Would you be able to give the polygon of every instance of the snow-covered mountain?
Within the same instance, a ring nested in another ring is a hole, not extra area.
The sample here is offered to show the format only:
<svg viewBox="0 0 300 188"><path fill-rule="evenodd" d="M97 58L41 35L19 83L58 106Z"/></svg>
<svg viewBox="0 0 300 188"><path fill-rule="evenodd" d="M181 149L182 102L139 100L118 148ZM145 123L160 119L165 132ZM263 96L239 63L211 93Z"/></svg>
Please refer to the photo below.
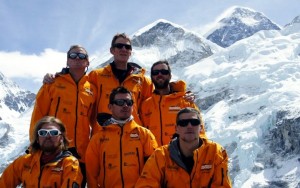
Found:
<svg viewBox="0 0 300 188"><path fill-rule="evenodd" d="M222 51L186 68L183 75L186 81L190 83L195 92L199 97L198 102L199 106L203 110L208 133L208 137L221 143L226 147L231 159L231 168L230 173L235 187L300 187L300 162L299 158L300 150L300 109L299 105L300 99L300 29L294 32L272 30L268 31L261 31L246 39L239 41ZM295 29L289 28L289 31L295 31Z"/></svg>
<svg viewBox="0 0 300 188"><path fill-rule="evenodd" d="M28 108L31 106L35 98L35 94L20 88L17 84L7 78L0 72L0 107L1 105L0 112L0 120L5 120L9 118L15 118L17 117Z"/></svg>
<svg viewBox="0 0 300 188"><path fill-rule="evenodd" d="M230 156L230 173L234 188L244 188L253 187L257 188L275 187L300 187L300 161L299 157L300 151L300 109L299 105L300 99L300 25L296 18L281 30L263 30L253 33L250 37L239 40L227 48L221 48L195 33L173 23L163 20L159 20L141 29L132 35L132 39L134 48L131 60L150 70L152 63L164 58L170 62L174 79L182 79L186 81L189 87L197 96L196 102L203 112L208 137L224 146ZM5 161L11 161L24 150L28 144L28 133L29 121L32 109L27 109L20 118L5 124L0 124L0 146L1 150L0 157L0 173L8 163ZM109 56L104 55L102 59L97 60L100 66L109 61ZM244 30L236 30L244 34Z"/></svg>
<svg viewBox="0 0 300 188"><path fill-rule="evenodd" d="M291 33L295 33L299 31L300 29L300 15L296 17L292 20L293 21L285 25L283 30L282 31L283 34L288 35Z"/></svg>
<svg viewBox="0 0 300 188"><path fill-rule="evenodd" d="M202 59L207 57L211 55L216 51L220 49L220 47L213 43L207 40L201 36L178 25L174 23L170 22L166 20L161 19L154 22L139 30L131 36L133 49L133 55L131 61L135 62L148 69L150 68L153 63L161 59L165 59L169 61L172 65L174 67L174 71L181 70L182 68L195 63ZM111 58L99 65L95 68L101 67L111 62L113 60Z"/></svg>
<svg viewBox="0 0 300 188"><path fill-rule="evenodd" d="M210 31L205 34L206 38L222 47L227 47L240 40L248 37L259 31L264 30L280 30L280 27L278 26L261 13L248 8L242 7L233 7L224 13L223 17Z"/></svg>
<svg viewBox="0 0 300 188"><path fill-rule="evenodd" d="M22 153L22 150L25 151L25 145L27 145L29 126L29 122L31 115L32 108L31 107L36 95L24 89L22 89L12 81L7 78L0 72L0 152L0 173L2 172L4 167L11 162L14 158Z"/></svg>

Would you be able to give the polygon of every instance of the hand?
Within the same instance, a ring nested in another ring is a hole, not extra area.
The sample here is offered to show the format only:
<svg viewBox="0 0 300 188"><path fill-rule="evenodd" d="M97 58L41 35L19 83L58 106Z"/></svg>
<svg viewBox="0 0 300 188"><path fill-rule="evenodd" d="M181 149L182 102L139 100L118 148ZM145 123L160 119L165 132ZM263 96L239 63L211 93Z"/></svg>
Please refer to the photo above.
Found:
<svg viewBox="0 0 300 188"><path fill-rule="evenodd" d="M183 98L189 102L194 103L195 99L195 94L192 92L191 91L187 91L183 97L185 97Z"/></svg>
<svg viewBox="0 0 300 188"><path fill-rule="evenodd" d="M44 76L43 80L43 84L50 84L54 82L55 76L55 75L48 73Z"/></svg>

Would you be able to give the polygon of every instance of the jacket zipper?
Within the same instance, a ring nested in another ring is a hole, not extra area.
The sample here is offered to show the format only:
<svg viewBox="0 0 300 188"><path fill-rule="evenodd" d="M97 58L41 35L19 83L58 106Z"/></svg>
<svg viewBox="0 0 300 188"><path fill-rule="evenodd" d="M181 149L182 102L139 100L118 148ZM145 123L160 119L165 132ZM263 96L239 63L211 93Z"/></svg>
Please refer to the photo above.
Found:
<svg viewBox="0 0 300 188"><path fill-rule="evenodd" d="M120 147L119 145L120 149L120 173L121 177L122 187L124 188L124 179L122 169L123 169L122 166L123 162L122 161L122 141L123 131L123 127L119 127L121 128L120 141Z"/></svg>
<svg viewBox="0 0 300 188"><path fill-rule="evenodd" d="M224 170L225 169L221 168L222 175L221 184L223 187L224 174Z"/></svg>
<svg viewBox="0 0 300 188"><path fill-rule="evenodd" d="M163 132L162 117L161 106L162 96L160 96L159 104L159 108L160 120L160 131L161 129L160 133L161 141L161 145L163 145Z"/></svg>
<svg viewBox="0 0 300 188"><path fill-rule="evenodd" d="M42 175L44 167L41 167L40 174L38 178L38 188L40 188L40 185L41 181L40 183Z"/></svg>
<svg viewBox="0 0 300 188"><path fill-rule="evenodd" d="M76 83L76 102L75 113L76 111L75 119L75 123L74 127L75 125L74 134L74 140L75 150L76 150L78 155L81 156L78 154L77 147L77 135L76 137L77 133L77 129L78 113L78 92L79 94L78 87L78 83Z"/></svg>
<svg viewBox="0 0 300 188"><path fill-rule="evenodd" d="M140 176L141 172L140 163L139 151L137 147L136 149L138 161L138 173Z"/></svg>
<svg viewBox="0 0 300 188"><path fill-rule="evenodd" d="M105 179L106 173L106 169L105 162L106 164L105 159L106 159L105 156L105 151L103 154L103 172L104 170L103 175L104 173L103 178L103 188L105 188Z"/></svg>
<svg viewBox="0 0 300 188"><path fill-rule="evenodd" d="M60 103L60 97L58 97L58 100L56 108L54 117L57 117L57 114Z"/></svg>

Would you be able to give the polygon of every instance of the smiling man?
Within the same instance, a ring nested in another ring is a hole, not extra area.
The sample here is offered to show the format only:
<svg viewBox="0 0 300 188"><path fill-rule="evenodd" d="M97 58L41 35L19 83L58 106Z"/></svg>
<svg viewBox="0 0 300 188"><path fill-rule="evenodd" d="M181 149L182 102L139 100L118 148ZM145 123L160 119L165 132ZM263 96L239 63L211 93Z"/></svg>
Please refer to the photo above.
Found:
<svg viewBox="0 0 300 188"><path fill-rule="evenodd" d="M97 86L98 90L98 113L101 126L105 121L111 117L111 113L108 108L109 94L113 89L119 86L123 86L131 91L134 103L133 107L133 116L135 121L139 124L141 123L138 113L138 109L142 101L148 98L151 94L153 90L153 86L150 79L145 76L145 69L141 67L136 63L128 62L132 52L132 47L130 38L124 33L120 34L116 34L113 38L111 43L110 52L113 56L114 60L108 65L103 68L98 69L94 70L89 73L89 80Z"/></svg>
<svg viewBox="0 0 300 188"><path fill-rule="evenodd" d="M198 108L193 102L189 101L184 98L186 91L186 86L185 82L181 80L174 82L170 82L172 76L171 73L171 69L168 62L166 60L162 60L154 63L151 68L151 80L155 87L155 89L151 97L147 99L142 103L140 116L144 127L148 128L154 135L159 145L159 146L167 144L171 141L172 137L175 132L176 120L176 116L179 111L183 108L188 107ZM202 137L206 137L204 127L201 127L200 133Z"/></svg>
<svg viewBox="0 0 300 188"><path fill-rule="evenodd" d="M204 123L202 120L200 112L195 109L187 107L178 112L176 120L177 123L176 130L178 137L173 139L170 144L158 148L151 156L146 163L142 173L135 187L137 188L142 187L169 187L180 188L189 187L187 188L196 187L224 187L228 188L232 186L228 174L228 157L226 152L220 145L205 138L201 138L199 135L201 127Z"/></svg>
<svg viewBox="0 0 300 188"><path fill-rule="evenodd" d="M137 124L134 120L132 114L134 101L132 99L132 95L130 91L123 87L116 87L110 94L108 107L113 116L109 119L101 126L102 130L93 136L89 144L86 154L86 165L88 188L107 187L134 187L135 184L143 168L144 164L147 159L153 152L157 146L156 140L151 132L147 129Z"/></svg>
<svg viewBox="0 0 300 188"><path fill-rule="evenodd" d="M79 45L72 45L69 49L66 55L67 57L67 68L63 68L63 73L59 73L53 83L49 84L43 84L36 97L34 109L32 115L29 133L30 139L32 142L34 126L39 119L47 115L55 116L61 120L66 126L67 132L67 136L70 140L70 142L68 150L72 152L73 155L79 159L82 172L84 176L82 187L85 187L85 152L92 133L93 134L100 128L96 121L96 108L97 102L96 98L97 92L96 87L88 81L88 77L85 73L89 65L89 56L87 50L83 47Z"/></svg>

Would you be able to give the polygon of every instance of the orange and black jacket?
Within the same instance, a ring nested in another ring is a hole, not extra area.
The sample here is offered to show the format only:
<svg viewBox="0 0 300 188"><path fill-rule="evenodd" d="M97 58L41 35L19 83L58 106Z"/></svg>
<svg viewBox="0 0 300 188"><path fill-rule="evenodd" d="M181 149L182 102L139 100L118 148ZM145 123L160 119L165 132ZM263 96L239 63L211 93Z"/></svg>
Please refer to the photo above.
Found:
<svg viewBox="0 0 300 188"><path fill-rule="evenodd" d="M102 125L102 130L93 136L86 152L86 162L87 182L88 188L107 187L133 187L142 171L145 161L153 152L157 146L156 140L151 132L147 129L137 124L132 120L121 126L117 124L111 124L110 119Z"/></svg>
<svg viewBox="0 0 300 188"><path fill-rule="evenodd" d="M40 160L42 152L38 150L38 152L33 153L22 156L18 158L5 169L0 179L0 188L10 188L15 187L18 185L22 185L22 187L32 187L39 188L37 187L66 188L79 188L81 184L82 179L82 175L80 169L78 160L69 153L71 152L65 151L59 154L55 159L55 160L46 164L42 168L40 165Z"/></svg>
<svg viewBox="0 0 300 188"><path fill-rule="evenodd" d="M154 91L151 97L146 100L142 103L140 116L144 127L148 128L154 135L157 141L159 146L169 144L175 131L177 113L183 108L188 107L199 109L195 104L187 101L183 97L186 92L186 85L184 81L180 80L179 81L170 83L170 87L171 91L169 95L160 95ZM200 134L202 137L206 137L205 134L204 122L201 125L201 130Z"/></svg>
<svg viewBox="0 0 300 188"><path fill-rule="evenodd" d="M218 144L202 138L202 145L194 151L193 157L194 163L191 173L189 173L185 164L182 160L178 145L178 139L176 138L171 141L169 145L162 146L157 149L156 150L147 161L144 167L142 174L138 180L135 188L145 187L154 188L160 187L197 188L231 188L231 182L228 173L228 157L226 151Z"/></svg>
<svg viewBox="0 0 300 188"><path fill-rule="evenodd" d="M100 127L96 121L96 97L97 93L96 87L89 82L86 75L82 77L78 83L74 81L69 73L65 74L61 74L56 77L54 83L50 84L44 84L39 91L37 95L34 108L31 119L30 130L30 141L32 141L34 128L35 124L43 117L47 115L54 116L62 121L66 127L67 137L71 141L69 145L70 151L82 162L84 162L85 153L90 137L91 127L92 129L92 135L100 129Z"/></svg>
<svg viewBox="0 0 300 188"><path fill-rule="evenodd" d="M98 93L98 123L100 120L100 125L110 118L111 111L108 108L109 101L109 97L112 90L117 87L122 86L126 88L133 93L133 97L134 102L133 109L133 113L134 119L138 124L142 124L141 123L138 110L141 103L143 101L150 97L153 91L153 86L151 80L145 76L145 70L138 65L134 63L128 63L128 72L126 77L124 81L120 82L113 72L113 63L102 68L94 70L89 73L89 81L95 85L98 90L97 95Z"/></svg>

